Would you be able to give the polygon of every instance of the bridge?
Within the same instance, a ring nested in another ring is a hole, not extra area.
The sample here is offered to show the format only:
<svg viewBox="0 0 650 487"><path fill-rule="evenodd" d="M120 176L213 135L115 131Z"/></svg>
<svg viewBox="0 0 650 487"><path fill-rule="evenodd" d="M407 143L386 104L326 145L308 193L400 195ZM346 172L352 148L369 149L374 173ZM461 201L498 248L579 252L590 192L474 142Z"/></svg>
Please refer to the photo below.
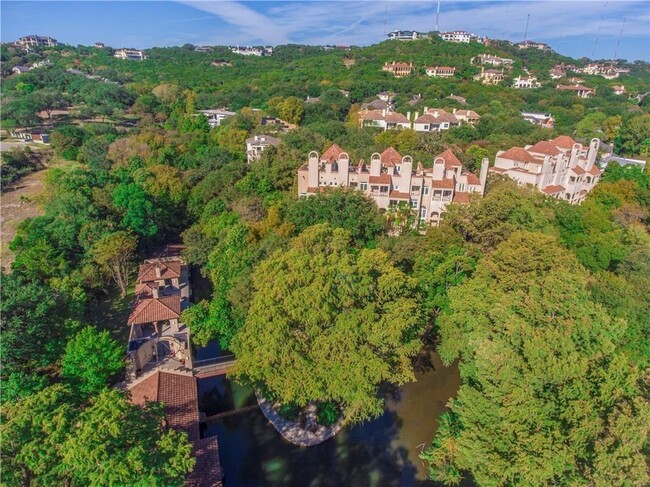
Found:
<svg viewBox="0 0 650 487"><path fill-rule="evenodd" d="M193 363L193 375L199 379L208 378L227 374L236 368L236 359L234 355L227 355L224 356L201 360L195 360Z"/></svg>

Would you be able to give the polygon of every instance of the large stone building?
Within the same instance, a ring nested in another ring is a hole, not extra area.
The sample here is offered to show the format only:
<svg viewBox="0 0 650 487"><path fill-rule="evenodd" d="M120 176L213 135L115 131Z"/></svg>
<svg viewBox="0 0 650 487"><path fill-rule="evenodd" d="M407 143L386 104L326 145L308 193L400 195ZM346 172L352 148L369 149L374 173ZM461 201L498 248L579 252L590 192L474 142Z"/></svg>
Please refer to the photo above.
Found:
<svg viewBox="0 0 650 487"><path fill-rule="evenodd" d="M468 203L472 195L482 195L484 191L489 162L484 158L479 177L472 173L464 171L461 163L449 149L434 157L431 165L426 167L420 162L415 163L411 156L399 154L394 148L389 148L380 154L376 153L371 155L369 165L360 159L356 164L351 161L349 155L335 144L320 155L313 150L309 155L308 161L298 169L298 193L302 198L330 188L342 187L351 188L362 192L374 200L380 210L386 210L401 203L408 204L417 214L421 224L437 225L450 203Z"/></svg>
<svg viewBox="0 0 650 487"><path fill-rule="evenodd" d="M601 172L595 164L600 143L599 139L592 139L588 147L578 143L568 136L560 136L548 141L543 141L524 147L513 147L505 151L499 151L496 156L494 166L489 170L495 173L503 174L515 180L520 184L531 184L548 195L575 204L581 203L589 192L594 188L600 178Z"/></svg>
<svg viewBox="0 0 650 487"><path fill-rule="evenodd" d="M40 36L36 34L22 37L16 43L24 47L36 46L40 46L53 47L58 45L57 40L49 36Z"/></svg>
<svg viewBox="0 0 650 487"><path fill-rule="evenodd" d="M125 49L121 49L115 50L114 55L115 58L124 59L141 61L147 59L147 57L144 51L132 49L128 49L124 48Z"/></svg>
<svg viewBox="0 0 650 487"><path fill-rule="evenodd" d="M393 61L392 63L387 62L383 65L382 70L390 73L397 77L407 76L410 75L413 69L413 63L411 62L407 63L403 62L397 62Z"/></svg>
<svg viewBox="0 0 650 487"><path fill-rule="evenodd" d="M410 111L405 115L401 113L388 110L363 110L359 112L360 116L359 119L361 127L376 127L384 130L397 129L412 129L418 132L437 132L460 126L464 123L471 125L475 125L480 120L480 116L475 112L471 110L459 110L453 109L452 114L441 108L432 108L424 107L423 113L415 112L412 117Z"/></svg>

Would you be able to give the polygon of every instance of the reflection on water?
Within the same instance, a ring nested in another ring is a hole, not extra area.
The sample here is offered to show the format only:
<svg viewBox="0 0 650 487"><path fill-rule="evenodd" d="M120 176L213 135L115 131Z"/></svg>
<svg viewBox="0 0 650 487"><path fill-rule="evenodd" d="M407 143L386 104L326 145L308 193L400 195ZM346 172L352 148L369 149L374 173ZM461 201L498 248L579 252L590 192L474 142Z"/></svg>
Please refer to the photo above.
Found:
<svg viewBox="0 0 650 487"><path fill-rule="evenodd" d="M437 415L444 411L447 400L455 394L459 386L459 375L456 367L444 368L436 354L422 355L416 374L418 380L395 391L388 391L385 413L377 419L346 428L333 438L315 447L305 448L292 445L280 436L256 407L249 407L255 400L250 390L244 389L221 377L199 380L199 395L202 409L210 416L203 436L218 435L221 461L224 470L226 487L255 487L262 486L295 487L354 486L367 487L409 487L434 486L433 482L425 480L426 470L418 457L421 449L427 447L435 432Z"/></svg>

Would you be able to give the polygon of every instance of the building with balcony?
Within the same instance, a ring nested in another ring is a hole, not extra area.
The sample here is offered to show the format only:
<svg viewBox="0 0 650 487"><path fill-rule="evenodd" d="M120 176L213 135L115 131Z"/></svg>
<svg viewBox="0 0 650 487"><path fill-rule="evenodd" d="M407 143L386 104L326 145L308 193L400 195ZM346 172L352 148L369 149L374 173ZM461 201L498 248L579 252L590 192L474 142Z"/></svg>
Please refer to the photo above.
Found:
<svg viewBox="0 0 650 487"><path fill-rule="evenodd" d="M236 115L236 113L225 109L209 109L205 110L199 110L198 116L201 114L205 116L211 128L214 128L220 126L222 122L226 119Z"/></svg>
<svg viewBox="0 0 650 487"><path fill-rule="evenodd" d="M440 108L431 108L425 107L421 116L416 111L414 118L413 129L418 132L437 132L449 130L451 128L460 126L463 123L452 113L450 113Z"/></svg>
<svg viewBox="0 0 650 487"><path fill-rule="evenodd" d="M452 115L456 117L462 124L468 124L472 126L476 125L480 121L480 117L474 110L454 109L452 111Z"/></svg>
<svg viewBox="0 0 650 487"><path fill-rule="evenodd" d="M407 41L420 39L429 37L430 36L426 33L408 30L396 30L387 34L388 40L394 40Z"/></svg>
<svg viewBox="0 0 650 487"><path fill-rule="evenodd" d="M447 32L441 32L438 34L441 39L447 42L462 43L478 42L480 41L479 37L471 33L464 31L449 31Z"/></svg>
<svg viewBox="0 0 650 487"><path fill-rule="evenodd" d="M510 66L514 63L513 59L507 58L502 58L494 55L486 54L481 54L471 59L471 63L477 63L482 65L503 66Z"/></svg>
<svg viewBox="0 0 650 487"><path fill-rule="evenodd" d="M280 144L281 140L275 137L268 135L256 135L246 140L247 152L247 162L250 163L259 159L266 148L270 146L276 146Z"/></svg>
<svg viewBox="0 0 650 487"><path fill-rule="evenodd" d="M521 114L523 119L535 125L536 125L548 128L554 128L554 119L550 113L531 112L523 111Z"/></svg>
<svg viewBox="0 0 650 487"><path fill-rule="evenodd" d="M531 89L540 87L541 85L537 80L537 78L533 76L517 76L513 81L512 87L516 89Z"/></svg>
<svg viewBox="0 0 650 487"><path fill-rule="evenodd" d="M528 40L517 44L518 48L521 49L536 49L544 51L548 51L552 48L547 44L539 42L529 41Z"/></svg>
<svg viewBox="0 0 650 487"><path fill-rule="evenodd" d="M580 85L557 85L557 89L561 91L570 91L574 93L581 98L589 98L595 94L595 89Z"/></svg>
<svg viewBox="0 0 650 487"><path fill-rule="evenodd" d="M361 110L359 119L361 127L375 127L380 128L385 131L392 129L411 129L410 112L406 115L388 109L376 110Z"/></svg>
<svg viewBox="0 0 650 487"><path fill-rule="evenodd" d="M372 153L369 164L362 159L355 163L351 161L347 152L335 144L320 155L314 151L310 152L307 162L298 169L298 194L303 198L331 188L349 188L363 193L376 202L379 209L385 211L402 204L409 205L418 216L421 225L438 225L448 205L452 203L467 203L474 197L480 197L484 192L489 162L487 158L483 160L479 177L472 173L464 171L461 163L449 149L438 155L426 166L420 162L415 163L412 157L408 155L403 156L392 147L381 153Z"/></svg>
<svg viewBox="0 0 650 487"><path fill-rule="evenodd" d="M487 69L481 68L481 73L474 75L473 79L476 81L481 81L482 84L487 85L496 85L503 81L505 77L503 70Z"/></svg>
<svg viewBox="0 0 650 487"><path fill-rule="evenodd" d="M580 204L600 180L601 172L595 164L600 143L600 139L592 139L588 147L578 143L568 136L560 136L548 141L543 141L523 147L513 147L505 151L499 151L496 156L494 165L489 171L507 176L523 185L531 185L548 195L555 198L567 201L572 204Z"/></svg>
<svg viewBox="0 0 650 487"><path fill-rule="evenodd" d="M386 71L392 74L396 77L406 76L410 75L413 69L413 62L406 63L402 62L397 62L393 61L392 63L387 62L382 66L382 71Z"/></svg>
<svg viewBox="0 0 650 487"><path fill-rule="evenodd" d="M440 67L436 66L434 67L430 67L426 69L427 76L436 77L442 77L447 78L455 76L456 68L454 67L448 67L444 66Z"/></svg>
<svg viewBox="0 0 650 487"><path fill-rule="evenodd" d="M24 47L33 47L40 46L53 47L58 45L58 41L50 36L40 36L35 34L19 38L18 42L16 43Z"/></svg>
<svg viewBox="0 0 650 487"><path fill-rule="evenodd" d="M141 61L147 59L147 57L144 52L144 51L132 49L128 49L124 48L125 49L121 49L115 50L113 55L115 58L133 60Z"/></svg>

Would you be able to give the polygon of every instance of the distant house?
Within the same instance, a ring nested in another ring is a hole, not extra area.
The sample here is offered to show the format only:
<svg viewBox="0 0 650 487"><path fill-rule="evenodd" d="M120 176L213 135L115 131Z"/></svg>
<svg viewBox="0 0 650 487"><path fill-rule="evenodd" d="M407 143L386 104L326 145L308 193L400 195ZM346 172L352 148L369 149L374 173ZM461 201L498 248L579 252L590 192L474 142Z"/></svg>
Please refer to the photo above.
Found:
<svg viewBox="0 0 650 487"><path fill-rule="evenodd" d="M42 46L53 47L58 45L57 40L49 36L40 36L35 34L31 35L19 38L20 39L16 42L20 45L24 47L37 46Z"/></svg>
<svg viewBox="0 0 650 487"><path fill-rule="evenodd" d="M569 65L562 63L556 65L550 69L549 73L552 79L559 79L565 77L568 71L573 71L577 72L578 68L574 65Z"/></svg>
<svg viewBox="0 0 650 487"><path fill-rule="evenodd" d="M461 104L462 105L466 105L467 103L466 99L463 97L455 95L451 95L446 98L454 100Z"/></svg>
<svg viewBox="0 0 650 487"><path fill-rule="evenodd" d="M361 104L361 110L386 110L388 111L393 110L394 107L392 101L386 101L378 99L373 100L373 101Z"/></svg>
<svg viewBox="0 0 650 487"><path fill-rule="evenodd" d="M269 117L263 116L260 121L260 125L269 127L281 132L286 132L292 130L296 128L296 124L291 124L287 122L276 117Z"/></svg>
<svg viewBox="0 0 650 487"><path fill-rule="evenodd" d="M17 65L19 66L15 66L12 68L12 72L16 74L22 74L30 71L31 68L27 66Z"/></svg>
<svg viewBox="0 0 650 487"><path fill-rule="evenodd" d="M47 145L49 144L49 135L48 133L40 132L32 132L31 134L31 138L32 142Z"/></svg>
<svg viewBox="0 0 650 487"><path fill-rule="evenodd" d="M471 59L471 61L473 64L476 60L479 64L484 65L488 64L494 66L509 66L514 63L513 59L507 58L502 58L494 55L486 54L481 54Z"/></svg>
<svg viewBox="0 0 650 487"><path fill-rule="evenodd" d="M386 62L382 68L383 71L386 71L392 74L396 77L400 77L410 75L412 71L413 67L413 63L411 61L410 63L398 62L394 61L391 63Z"/></svg>
<svg viewBox="0 0 650 487"><path fill-rule="evenodd" d="M547 44L538 42L530 41L523 41L525 42L518 43L517 46L521 49L536 49L546 51L551 50L550 46Z"/></svg>
<svg viewBox="0 0 650 487"><path fill-rule="evenodd" d="M317 103L321 102L320 97L312 97L308 95L306 99L305 98L305 103L314 104L312 103Z"/></svg>
<svg viewBox="0 0 650 487"><path fill-rule="evenodd" d="M130 49L122 48L124 49L119 49L115 51L113 57L121 59L136 60L141 61L147 59L147 57L144 52L140 50Z"/></svg>
<svg viewBox="0 0 650 487"><path fill-rule="evenodd" d="M455 75L456 67L449 67L443 66L441 67L437 66L435 67L430 67L426 69L426 75L433 77L452 77Z"/></svg>
<svg viewBox="0 0 650 487"><path fill-rule="evenodd" d="M622 166L635 166L640 168L644 171L646 164L646 160L626 158L614 155L610 155L601 159L600 164L601 168L604 169L610 164L608 163L615 162Z"/></svg>
<svg viewBox="0 0 650 487"><path fill-rule="evenodd" d="M521 114L523 119L535 125L541 126L547 128L554 128L554 119L550 113L546 113L530 112L523 111Z"/></svg>
<svg viewBox="0 0 650 487"><path fill-rule="evenodd" d="M613 91L616 95L622 95L627 93L627 92L624 85L615 85L611 87Z"/></svg>
<svg viewBox="0 0 650 487"><path fill-rule="evenodd" d="M528 89L537 88L542 85L538 82L537 83L537 78L533 76L526 77L522 76L519 76L514 79L512 87L518 89Z"/></svg>
<svg viewBox="0 0 650 487"><path fill-rule="evenodd" d="M275 137L268 135L255 135L255 136L246 140L247 152L247 161L249 164L254 161L259 159L266 148L270 146L276 146L280 144L281 140Z"/></svg>
<svg viewBox="0 0 650 487"><path fill-rule="evenodd" d="M385 131L392 129L411 129L410 115L409 111L406 116L404 114L385 109L381 110L362 110L359 115L360 127L375 127L380 128Z"/></svg>
<svg viewBox="0 0 650 487"><path fill-rule="evenodd" d="M584 83L584 80L580 78L576 77L570 77L572 78L568 78L567 81L569 84L576 85L580 85Z"/></svg>
<svg viewBox="0 0 650 487"><path fill-rule="evenodd" d="M472 110L457 109L453 109L452 113L461 123L465 123L474 126L479 122L481 117L475 112Z"/></svg>
<svg viewBox="0 0 650 487"><path fill-rule="evenodd" d="M451 31L447 32L441 32L438 34L441 39L447 42L462 43L469 43L473 41L480 42L479 37L471 33L464 31Z"/></svg>
<svg viewBox="0 0 650 487"><path fill-rule="evenodd" d="M48 59L32 64L31 69L36 69L52 65L51 61Z"/></svg>
<svg viewBox="0 0 650 487"><path fill-rule="evenodd" d="M207 110L199 110L199 114L205 115L211 128L219 127L224 120L233 116L237 113L229 111L222 109L209 109Z"/></svg>
<svg viewBox="0 0 650 487"><path fill-rule="evenodd" d="M383 92L381 92L377 94L377 98L382 101L389 102L394 98L395 94L391 92L381 91Z"/></svg>
<svg viewBox="0 0 650 487"><path fill-rule="evenodd" d="M502 70L501 71L494 69L487 69L481 68L481 72L472 78L476 81L481 81L482 84L487 85L496 85L503 81L505 77Z"/></svg>
<svg viewBox="0 0 650 487"><path fill-rule="evenodd" d="M229 62L225 61L213 61L212 60L211 65L217 67L231 66L233 65Z"/></svg>
<svg viewBox="0 0 650 487"><path fill-rule="evenodd" d="M273 53L273 46L257 47L249 47L231 46L230 48L231 52L239 55L248 56L271 56Z"/></svg>
<svg viewBox="0 0 650 487"><path fill-rule="evenodd" d="M595 89L590 88L585 86L577 85L557 85L557 89L561 91L571 91L575 93L578 97L583 98L589 98L595 93Z"/></svg>
<svg viewBox="0 0 650 487"><path fill-rule="evenodd" d="M94 47L99 48L105 48L105 44L101 42L96 42L95 44L94 42Z"/></svg>
<svg viewBox="0 0 650 487"><path fill-rule="evenodd" d="M440 108L429 108L425 107L422 115L418 116L416 111L414 118L413 129L418 132L437 132L449 130L451 128L460 126L462 122L454 115Z"/></svg>
<svg viewBox="0 0 650 487"><path fill-rule="evenodd" d="M429 34L420 32L407 30L396 30L387 34L388 39L393 40L399 40L403 41L414 40L422 38L427 38Z"/></svg>
<svg viewBox="0 0 650 487"><path fill-rule="evenodd" d="M587 74L601 76L607 79L613 79L618 78L621 71L611 64L590 63L583 67L580 72Z"/></svg>
<svg viewBox="0 0 650 487"><path fill-rule="evenodd" d="M195 46L194 51L197 52L211 52L212 50L212 48L208 46Z"/></svg>

